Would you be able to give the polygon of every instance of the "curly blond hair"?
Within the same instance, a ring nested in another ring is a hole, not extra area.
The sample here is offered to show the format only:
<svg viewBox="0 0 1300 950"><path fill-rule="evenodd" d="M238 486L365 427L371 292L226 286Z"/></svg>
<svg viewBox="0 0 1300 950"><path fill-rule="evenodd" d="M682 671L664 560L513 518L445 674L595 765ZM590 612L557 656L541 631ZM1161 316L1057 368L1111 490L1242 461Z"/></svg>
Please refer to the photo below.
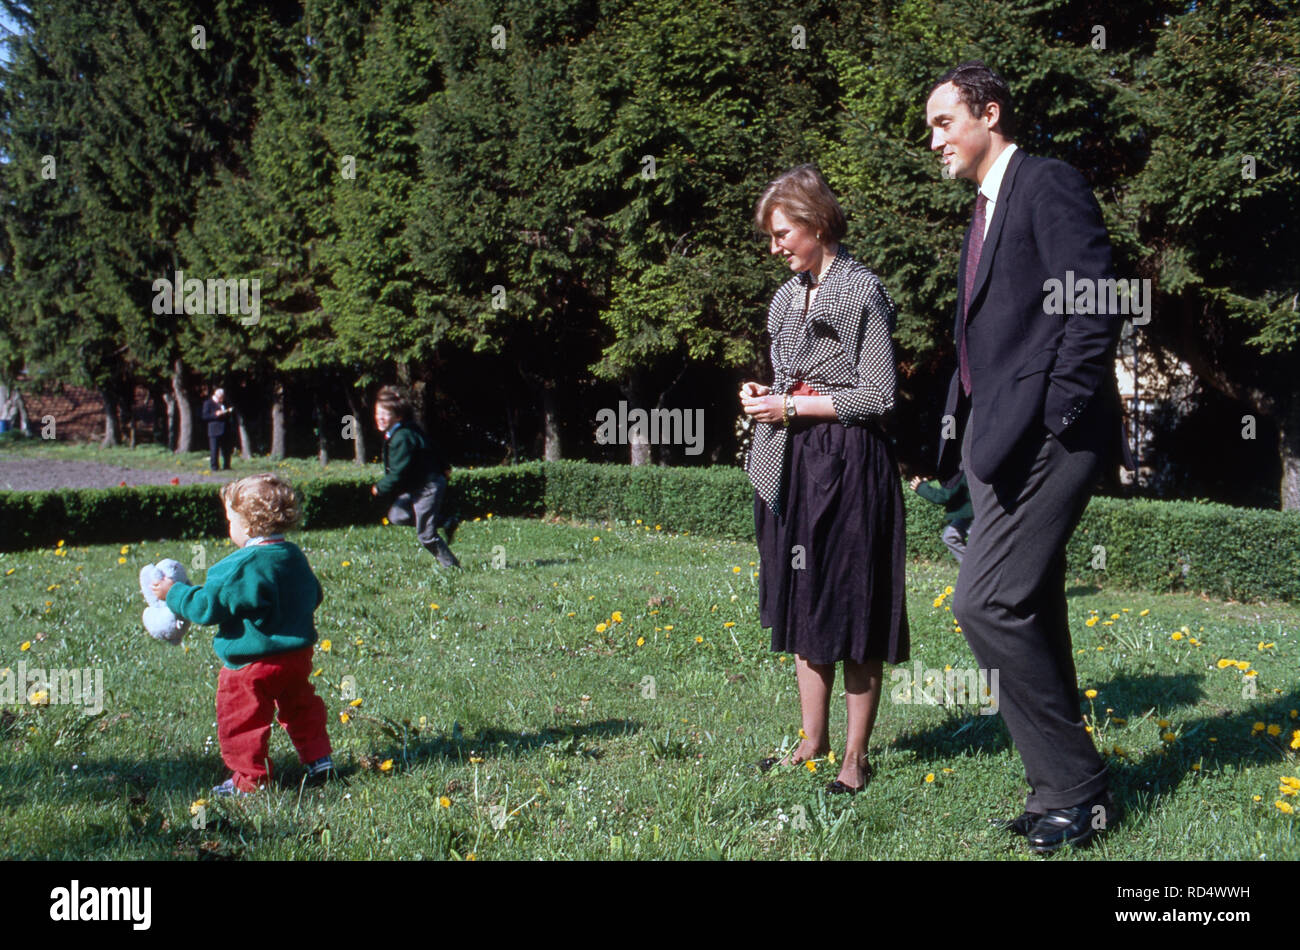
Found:
<svg viewBox="0 0 1300 950"><path fill-rule="evenodd" d="M221 498L228 506L243 517L247 523L250 536L259 537L281 533L296 526L301 519L301 508L297 493L288 483L272 473L264 473L239 479L224 485L221 489Z"/></svg>

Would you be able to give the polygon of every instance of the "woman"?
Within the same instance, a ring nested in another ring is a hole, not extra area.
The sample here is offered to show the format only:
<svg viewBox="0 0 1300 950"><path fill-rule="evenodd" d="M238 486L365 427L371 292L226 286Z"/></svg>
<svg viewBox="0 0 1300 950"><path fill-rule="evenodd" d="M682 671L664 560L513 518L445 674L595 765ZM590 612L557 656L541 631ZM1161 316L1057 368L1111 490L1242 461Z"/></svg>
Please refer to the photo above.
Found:
<svg viewBox="0 0 1300 950"><path fill-rule="evenodd" d="M848 717L845 754L831 793L857 793L871 780L867 749L882 690L882 660L900 664L909 658L909 634L905 608L903 499L893 451L878 422L894 405L896 381L892 339L896 307L878 278L839 246L847 225L836 199L815 166L803 165L786 172L767 187L754 210L757 229L770 235L770 253L780 255L795 275L774 294L768 316L774 384L744 383L740 393L743 408L757 423L746 469L755 488L755 517L760 556L760 617L771 630L773 651L795 653L802 714L803 742L780 764L798 764L826 754L830 748L827 723L836 662L843 662ZM766 772L776 761L768 758L759 764Z"/></svg>

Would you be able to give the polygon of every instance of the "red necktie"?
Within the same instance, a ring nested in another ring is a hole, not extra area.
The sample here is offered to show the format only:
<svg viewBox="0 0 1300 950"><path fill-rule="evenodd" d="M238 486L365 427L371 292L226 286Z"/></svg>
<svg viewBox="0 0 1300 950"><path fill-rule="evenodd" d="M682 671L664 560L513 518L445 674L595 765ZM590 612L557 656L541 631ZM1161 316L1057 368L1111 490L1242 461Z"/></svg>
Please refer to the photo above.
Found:
<svg viewBox="0 0 1300 950"><path fill-rule="evenodd" d="M964 394L969 396L971 392L970 373L966 341L966 320L974 287L984 240L986 207L988 198L980 191L977 200L968 251L963 284L964 288L962 322L962 334L959 350L959 360L960 378Z"/></svg>

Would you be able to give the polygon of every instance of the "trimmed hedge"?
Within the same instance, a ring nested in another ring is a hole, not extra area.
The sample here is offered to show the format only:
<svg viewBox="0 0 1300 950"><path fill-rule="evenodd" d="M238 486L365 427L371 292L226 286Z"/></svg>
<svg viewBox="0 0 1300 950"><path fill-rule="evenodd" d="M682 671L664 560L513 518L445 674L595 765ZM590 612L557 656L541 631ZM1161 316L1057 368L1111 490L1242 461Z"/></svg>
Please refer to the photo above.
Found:
<svg viewBox="0 0 1300 950"><path fill-rule="evenodd" d="M1193 591L1223 598L1300 600L1300 513L1245 509L1201 502L1167 502L1096 497L1091 501L1066 551L1069 576L1154 592ZM450 503L463 518L484 514L538 516L548 512L577 519L601 519L658 524L675 531L740 540L754 539L753 492L745 473L736 467L680 468L618 465L563 461L454 472ZM212 484L34 492L0 492L0 551L52 545L58 540L83 544L151 538L184 539L225 535L227 529L218 492ZM359 472L345 476L295 481L304 503L304 529L378 523L385 508L369 494L373 474ZM941 509L903 486L909 558L942 561L950 556L939 538L944 524Z"/></svg>

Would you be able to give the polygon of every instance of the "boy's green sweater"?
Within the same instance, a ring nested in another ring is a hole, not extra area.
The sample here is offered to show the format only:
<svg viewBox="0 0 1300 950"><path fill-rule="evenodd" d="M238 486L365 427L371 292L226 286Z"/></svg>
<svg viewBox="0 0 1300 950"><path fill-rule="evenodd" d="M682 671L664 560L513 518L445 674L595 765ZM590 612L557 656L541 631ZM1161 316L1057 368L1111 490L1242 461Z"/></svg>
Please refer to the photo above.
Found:
<svg viewBox="0 0 1300 950"><path fill-rule="evenodd" d="M916 491L922 498L945 507L945 520L950 524L960 520L969 521L973 519L973 508L965 475L953 488L945 488L941 485L934 486L924 482L918 485Z"/></svg>
<svg viewBox="0 0 1300 950"><path fill-rule="evenodd" d="M219 628L214 640L214 650L227 668L238 669L264 657L310 646L318 639L312 615L323 599L323 590L301 550L291 542L249 544L218 562L208 572L203 586L175 583L168 592L165 603L176 615L198 625L217 624Z"/></svg>

